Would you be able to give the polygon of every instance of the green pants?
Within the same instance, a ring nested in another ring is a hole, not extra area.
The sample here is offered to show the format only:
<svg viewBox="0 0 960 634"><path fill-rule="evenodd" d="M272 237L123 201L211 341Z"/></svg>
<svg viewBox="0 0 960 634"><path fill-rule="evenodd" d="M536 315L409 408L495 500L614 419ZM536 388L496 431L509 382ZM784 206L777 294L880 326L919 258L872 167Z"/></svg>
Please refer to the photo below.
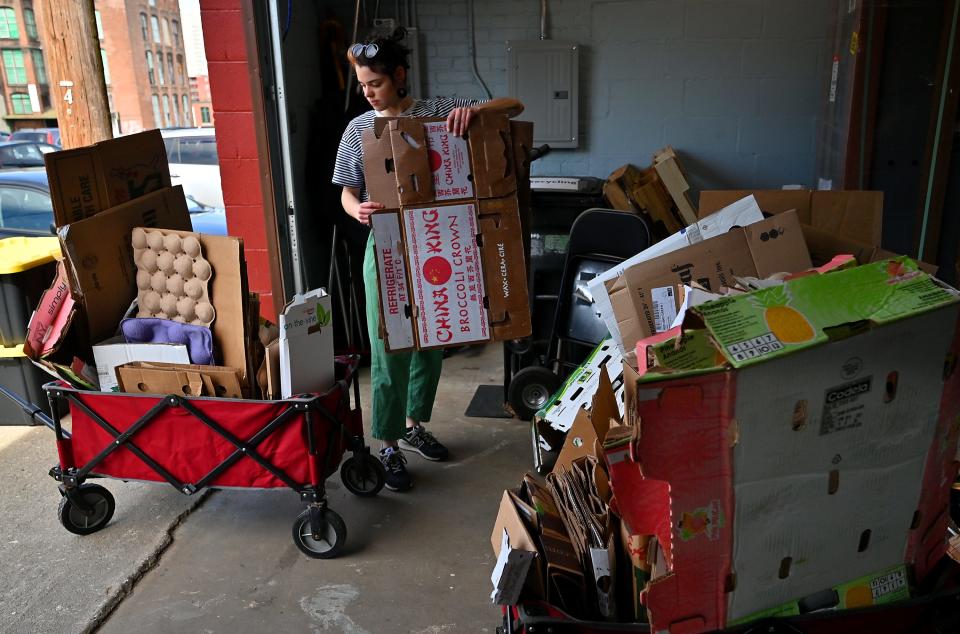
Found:
<svg viewBox="0 0 960 634"><path fill-rule="evenodd" d="M372 436L379 440L393 441L401 438L405 430L405 418L409 417L418 422L429 422L441 372L443 354L441 350L396 352L388 354L379 335L379 296L373 236L371 232L367 243L363 267L366 307L366 315L371 353L372 418L371 429Z"/></svg>

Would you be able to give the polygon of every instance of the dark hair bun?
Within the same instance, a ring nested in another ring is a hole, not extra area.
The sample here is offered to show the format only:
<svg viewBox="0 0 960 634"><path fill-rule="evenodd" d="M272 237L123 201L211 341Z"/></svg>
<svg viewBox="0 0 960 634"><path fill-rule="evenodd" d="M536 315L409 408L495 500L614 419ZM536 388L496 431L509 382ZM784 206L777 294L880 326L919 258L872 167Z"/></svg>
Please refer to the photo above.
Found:
<svg viewBox="0 0 960 634"><path fill-rule="evenodd" d="M407 33L406 27L401 26L397 26L394 30L389 39L395 42L401 42L406 39Z"/></svg>

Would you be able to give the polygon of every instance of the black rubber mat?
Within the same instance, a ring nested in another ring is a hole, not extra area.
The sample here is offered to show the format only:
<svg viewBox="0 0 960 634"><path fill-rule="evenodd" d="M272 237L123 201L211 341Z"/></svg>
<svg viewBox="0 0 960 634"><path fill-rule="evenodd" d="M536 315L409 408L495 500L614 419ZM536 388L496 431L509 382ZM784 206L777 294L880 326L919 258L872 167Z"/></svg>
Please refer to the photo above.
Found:
<svg viewBox="0 0 960 634"><path fill-rule="evenodd" d="M465 412L465 417L498 418L512 418L512 414L506 410L505 405L504 391L502 385L479 385L474 395Z"/></svg>

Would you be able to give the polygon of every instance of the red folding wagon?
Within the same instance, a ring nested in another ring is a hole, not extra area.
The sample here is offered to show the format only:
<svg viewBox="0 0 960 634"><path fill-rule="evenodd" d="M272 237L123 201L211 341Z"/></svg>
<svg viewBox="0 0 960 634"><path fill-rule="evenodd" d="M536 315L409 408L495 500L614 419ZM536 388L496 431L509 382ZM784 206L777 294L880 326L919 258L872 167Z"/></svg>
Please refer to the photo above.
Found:
<svg viewBox="0 0 960 634"><path fill-rule="evenodd" d="M347 532L343 519L326 504L325 480L339 468L345 488L359 496L375 496L384 485L385 475L380 461L371 454L364 441L357 372L360 357L337 357L337 381L327 392L274 401L96 392L77 390L61 382L46 384L60 463L49 472L60 484L59 520L68 531L84 536L107 526L115 509L115 499L104 486L86 482L89 478L104 477L126 480L167 482L183 494L192 495L206 488L292 488L308 506L293 523L293 539L300 550L312 558L333 558L343 549ZM64 429L61 420L68 411L71 418L71 432ZM346 449L353 455L340 464Z"/></svg>

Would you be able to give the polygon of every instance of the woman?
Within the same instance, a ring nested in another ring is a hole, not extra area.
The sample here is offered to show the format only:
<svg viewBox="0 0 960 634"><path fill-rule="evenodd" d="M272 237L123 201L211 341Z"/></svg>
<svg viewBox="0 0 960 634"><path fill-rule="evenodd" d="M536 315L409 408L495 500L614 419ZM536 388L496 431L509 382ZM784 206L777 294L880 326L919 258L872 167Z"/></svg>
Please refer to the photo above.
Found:
<svg viewBox="0 0 960 634"><path fill-rule="evenodd" d="M372 436L381 441L380 459L387 473L386 487L394 491L408 490L412 485L401 448L416 452L430 460L445 460L449 451L422 425L430 419L441 371L442 350L387 353L378 333L380 306L372 234L368 238L363 267L367 323L371 349ZM362 131L373 127L377 116L446 117L448 131L459 136L464 135L476 113L481 110L497 110L513 116L523 111L522 103L512 99L496 99L484 102L446 98L415 100L408 95L407 80L409 50L400 43L406 33L400 28L390 37L372 37L351 47L348 56L363 94L373 109L353 119L345 130L338 150L332 182L342 187L341 202L345 211L360 223L368 226L370 214L384 206L369 199L364 185Z"/></svg>

